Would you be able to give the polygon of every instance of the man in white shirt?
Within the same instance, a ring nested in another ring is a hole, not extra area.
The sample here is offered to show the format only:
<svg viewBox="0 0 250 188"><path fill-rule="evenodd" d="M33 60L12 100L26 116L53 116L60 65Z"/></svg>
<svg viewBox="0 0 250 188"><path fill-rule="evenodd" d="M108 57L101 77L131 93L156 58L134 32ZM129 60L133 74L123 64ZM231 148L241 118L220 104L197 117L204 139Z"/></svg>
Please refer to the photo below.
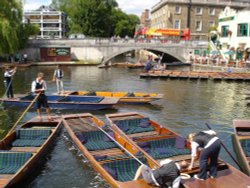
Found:
<svg viewBox="0 0 250 188"><path fill-rule="evenodd" d="M169 188L179 188L181 182L180 171L183 169L187 168L188 164L186 161L182 161L178 163L176 163L173 161L169 159L165 159L160 162L161 166L157 169L153 170L147 166L145 165L141 165L138 169L134 178L134 180L137 180L142 174L143 179L149 184L155 186L161 187L162 186L166 186Z"/></svg>
<svg viewBox="0 0 250 188"><path fill-rule="evenodd" d="M198 149L201 148L201 152L199 161L200 167L200 169L199 174L194 176L194 178L201 180L206 180L207 178L207 171L208 159L210 159L210 167L209 172L210 178L215 178L217 175L217 166L218 158L221 146L221 143L219 139L216 135L216 132L212 130L208 130L210 131L203 131L196 133L190 133L187 139L191 144L191 150L192 148L191 155L191 162L187 170L191 170L193 167L194 160L197 158L198 154Z"/></svg>
<svg viewBox="0 0 250 188"><path fill-rule="evenodd" d="M62 69L61 70L61 65L58 65L56 70L54 71L53 80L54 81L56 81L57 89L57 93L59 94L64 92L63 83L63 79L62 81L64 74L64 73Z"/></svg>
<svg viewBox="0 0 250 188"><path fill-rule="evenodd" d="M16 72L16 67L13 69L8 68L10 67L6 67L5 70L4 75L4 79L6 90L7 98L14 98L12 84L12 78Z"/></svg>
<svg viewBox="0 0 250 188"><path fill-rule="evenodd" d="M37 112L41 121L42 117L41 116L41 106L43 106L45 108L48 115L48 119L51 120L52 120L51 116L50 115L50 109L48 104L47 97L45 94L46 89L47 91L47 86L45 81L43 80L44 76L44 74L42 73L38 73L36 80L32 82L32 85L31 92L36 94L40 93L40 94L37 100Z"/></svg>

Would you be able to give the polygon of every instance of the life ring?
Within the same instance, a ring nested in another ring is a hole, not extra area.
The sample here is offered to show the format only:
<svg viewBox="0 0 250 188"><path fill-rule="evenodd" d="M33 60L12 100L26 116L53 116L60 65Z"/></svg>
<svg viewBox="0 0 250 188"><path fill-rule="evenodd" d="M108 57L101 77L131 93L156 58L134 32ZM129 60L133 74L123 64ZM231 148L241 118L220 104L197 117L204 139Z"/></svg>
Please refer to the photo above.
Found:
<svg viewBox="0 0 250 188"><path fill-rule="evenodd" d="M180 173L181 179L190 179L192 177L190 175L185 173L181 173L181 175Z"/></svg>

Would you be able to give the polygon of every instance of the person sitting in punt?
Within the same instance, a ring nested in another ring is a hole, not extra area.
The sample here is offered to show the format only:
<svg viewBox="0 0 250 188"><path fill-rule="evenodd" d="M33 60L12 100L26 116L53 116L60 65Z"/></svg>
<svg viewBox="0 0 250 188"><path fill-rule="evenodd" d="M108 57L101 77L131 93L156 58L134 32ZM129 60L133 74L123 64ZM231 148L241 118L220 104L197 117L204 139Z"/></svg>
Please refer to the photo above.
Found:
<svg viewBox="0 0 250 188"><path fill-rule="evenodd" d="M188 168L188 170L192 170L194 162L198 155L198 148L201 148L200 156L199 158L200 170L198 174L193 177L200 180L206 180L207 178L207 171L208 159L210 159L210 167L209 172L210 178L215 178L217 175L217 166L218 158L221 146L221 143L219 139L216 135L216 132L212 130L207 130L209 131L203 131L196 133L190 133L188 136L188 140L191 144L191 162Z"/></svg>
<svg viewBox="0 0 250 188"><path fill-rule="evenodd" d="M179 188L181 180L180 171L188 167L188 163L186 161L182 161L177 163L169 159L165 159L160 162L161 166L157 169L153 170L149 167L146 165L141 165L138 169L134 178L134 180L138 180L141 175L147 184L154 186L162 187L175 188Z"/></svg>

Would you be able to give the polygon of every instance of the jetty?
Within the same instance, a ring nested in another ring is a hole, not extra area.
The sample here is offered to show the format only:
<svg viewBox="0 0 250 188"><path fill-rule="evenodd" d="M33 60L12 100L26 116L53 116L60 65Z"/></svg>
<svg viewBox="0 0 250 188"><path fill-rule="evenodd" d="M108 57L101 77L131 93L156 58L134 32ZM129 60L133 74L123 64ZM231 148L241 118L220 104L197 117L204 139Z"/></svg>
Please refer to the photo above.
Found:
<svg viewBox="0 0 250 188"><path fill-rule="evenodd" d="M217 72L202 72L190 71L170 70L167 70L163 71L151 71L147 73L140 73L140 78L163 78L182 79L194 79L199 80L197 79L204 80L212 79L215 80L225 80L244 81L250 81L250 73L237 73Z"/></svg>

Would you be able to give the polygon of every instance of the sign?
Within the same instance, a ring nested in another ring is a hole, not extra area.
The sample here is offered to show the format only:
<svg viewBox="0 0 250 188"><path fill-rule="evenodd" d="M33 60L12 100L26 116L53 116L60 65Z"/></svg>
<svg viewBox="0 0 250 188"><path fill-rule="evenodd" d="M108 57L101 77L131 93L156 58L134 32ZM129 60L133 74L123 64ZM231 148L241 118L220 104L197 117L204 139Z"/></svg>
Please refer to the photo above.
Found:
<svg viewBox="0 0 250 188"><path fill-rule="evenodd" d="M48 48L47 51L47 55L50 56L68 56L70 53L70 49L68 48Z"/></svg>
<svg viewBox="0 0 250 188"><path fill-rule="evenodd" d="M57 48L56 51L56 55L59 56L64 56L69 55L70 51L68 48Z"/></svg>
<svg viewBox="0 0 250 188"><path fill-rule="evenodd" d="M234 16L230 16L232 17L227 17L219 19L219 22L224 22L234 20Z"/></svg>

